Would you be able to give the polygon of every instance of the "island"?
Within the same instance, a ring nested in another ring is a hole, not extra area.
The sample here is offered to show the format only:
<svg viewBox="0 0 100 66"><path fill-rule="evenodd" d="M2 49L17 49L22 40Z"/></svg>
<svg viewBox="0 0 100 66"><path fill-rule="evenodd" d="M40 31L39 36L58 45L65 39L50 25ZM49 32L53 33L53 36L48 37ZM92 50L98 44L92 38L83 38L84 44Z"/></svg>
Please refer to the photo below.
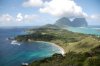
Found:
<svg viewBox="0 0 100 66"><path fill-rule="evenodd" d="M100 66L100 37L98 37L94 35L89 35L80 33L76 33L69 31L65 29L46 27L43 27L41 28L30 29L29 32L31 32L25 35L19 35L15 37L15 41L16 40L19 42L27 42L42 41L55 43L57 45L63 48L65 52L65 54L64 55L56 53L52 56L47 58L45 58L41 60L34 61L27 66Z"/></svg>

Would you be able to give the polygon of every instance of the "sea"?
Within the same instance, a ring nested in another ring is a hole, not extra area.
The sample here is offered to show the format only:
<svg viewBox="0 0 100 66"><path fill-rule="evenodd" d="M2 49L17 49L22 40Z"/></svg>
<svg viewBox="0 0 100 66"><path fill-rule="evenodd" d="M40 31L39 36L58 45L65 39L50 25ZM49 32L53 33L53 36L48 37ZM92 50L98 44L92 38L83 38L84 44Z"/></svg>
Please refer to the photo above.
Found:
<svg viewBox="0 0 100 66"><path fill-rule="evenodd" d="M63 28L69 30L70 31L78 33L89 34L93 35L100 36L100 26L91 26L87 27L71 27Z"/></svg>
<svg viewBox="0 0 100 66"><path fill-rule="evenodd" d="M21 66L22 63L31 63L33 61L39 60L44 58L49 57L56 53L61 53L62 51L61 49L56 46L55 47L52 43L44 42L29 42L17 43L19 44L15 43L16 44L11 43L15 40L8 40L9 37L12 38L18 35L27 34L25 31L26 31L26 28L0 28L0 66Z"/></svg>

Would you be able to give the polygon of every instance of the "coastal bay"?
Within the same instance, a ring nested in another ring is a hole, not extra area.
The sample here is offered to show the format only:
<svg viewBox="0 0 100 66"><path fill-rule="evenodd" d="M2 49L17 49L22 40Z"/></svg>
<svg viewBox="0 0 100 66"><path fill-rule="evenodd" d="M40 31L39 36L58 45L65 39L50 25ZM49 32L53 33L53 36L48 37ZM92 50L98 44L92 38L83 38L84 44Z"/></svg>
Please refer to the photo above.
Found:
<svg viewBox="0 0 100 66"><path fill-rule="evenodd" d="M14 38L16 36L20 35L24 35L26 34L25 31L27 28L10 28L12 29L8 28L10 29L6 28L0 28L0 38L1 36L0 41L0 66L21 66L21 64L25 62L27 63L31 63L33 61L42 59L48 57L52 56L54 53L61 53L62 50L59 48L53 45L51 44L53 43L41 42L18 42L18 44L12 44L12 41L16 41L12 39L8 39L7 41L7 38Z"/></svg>

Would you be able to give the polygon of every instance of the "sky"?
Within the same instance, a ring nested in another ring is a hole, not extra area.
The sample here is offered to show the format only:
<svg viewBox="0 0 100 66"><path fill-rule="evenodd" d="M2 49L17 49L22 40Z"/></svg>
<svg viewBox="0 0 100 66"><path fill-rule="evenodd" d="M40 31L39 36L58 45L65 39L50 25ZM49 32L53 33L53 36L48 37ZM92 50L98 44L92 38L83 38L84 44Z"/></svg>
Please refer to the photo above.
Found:
<svg viewBox="0 0 100 66"><path fill-rule="evenodd" d="M0 27L9 26L38 26L47 24L51 24L55 23L56 20L62 17L66 17L71 19L72 18L86 18L87 21L89 25L100 25L100 7L99 9L100 5L100 0L0 0Z"/></svg>

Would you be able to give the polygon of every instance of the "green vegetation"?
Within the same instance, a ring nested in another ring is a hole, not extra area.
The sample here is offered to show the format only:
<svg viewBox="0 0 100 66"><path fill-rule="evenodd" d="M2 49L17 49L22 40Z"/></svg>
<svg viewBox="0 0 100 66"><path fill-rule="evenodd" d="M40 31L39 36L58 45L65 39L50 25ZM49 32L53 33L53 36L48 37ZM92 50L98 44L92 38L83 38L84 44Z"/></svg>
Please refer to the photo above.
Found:
<svg viewBox="0 0 100 66"><path fill-rule="evenodd" d="M55 54L51 57L47 58L44 59L39 61L35 61L28 66L100 66L100 52L98 53L89 52L83 53L82 53L69 52L64 55L66 56L63 56L59 54ZM100 51L100 48L99 49Z"/></svg>
<svg viewBox="0 0 100 66"><path fill-rule="evenodd" d="M43 59L44 60L35 61L28 66L100 66L100 37L93 36L91 35L87 35L79 33L75 33L68 31L64 29L50 28L40 28L36 29L32 29L30 34L24 35L20 35L14 38L18 41L43 41L52 42L62 47L62 49L63 47L65 51L65 55L63 56L60 54L55 54L51 57Z"/></svg>

